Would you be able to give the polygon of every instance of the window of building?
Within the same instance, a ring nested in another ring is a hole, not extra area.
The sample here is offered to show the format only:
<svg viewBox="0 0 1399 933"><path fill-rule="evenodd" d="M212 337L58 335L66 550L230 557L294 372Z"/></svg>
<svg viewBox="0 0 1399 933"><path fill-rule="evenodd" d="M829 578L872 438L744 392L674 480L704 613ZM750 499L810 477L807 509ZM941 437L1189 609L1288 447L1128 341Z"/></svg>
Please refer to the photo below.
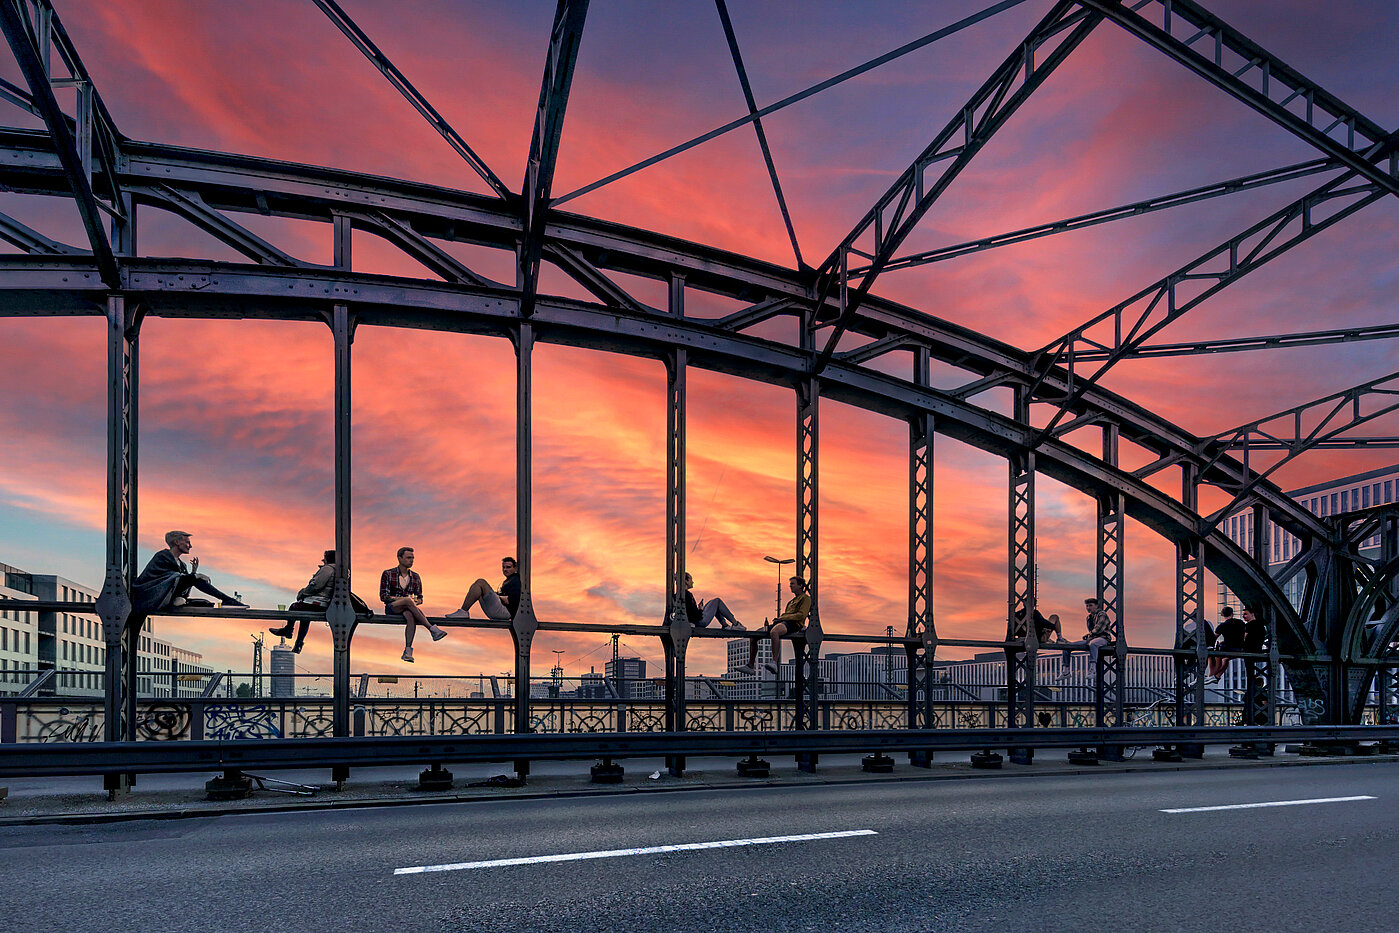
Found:
<svg viewBox="0 0 1399 933"><path fill-rule="evenodd" d="M1342 512L1349 511L1350 507L1349 501L1350 495L1349 489L1340 493L1340 508Z"/></svg>
<svg viewBox="0 0 1399 933"><path fill-rule="evenodd" d="M1366 486L1360 488L1362 502L1361 503L1361 507L1369 507L1370 503L1370 487Z"/></svg>
<svg viewBox="0 0 1399 933"><path fill-rule="evenodd" d="M1377 482L1372 485L1373 499L1373 504L1377 506L1381 504L1381 484Z"/></svg>
<svg viewBox="0 0 1399 933"><path fill-rule="evenodd" d="M1393 502L1392 495L1393 480L1384 481L1384 503L1387 504Z"/></svg>

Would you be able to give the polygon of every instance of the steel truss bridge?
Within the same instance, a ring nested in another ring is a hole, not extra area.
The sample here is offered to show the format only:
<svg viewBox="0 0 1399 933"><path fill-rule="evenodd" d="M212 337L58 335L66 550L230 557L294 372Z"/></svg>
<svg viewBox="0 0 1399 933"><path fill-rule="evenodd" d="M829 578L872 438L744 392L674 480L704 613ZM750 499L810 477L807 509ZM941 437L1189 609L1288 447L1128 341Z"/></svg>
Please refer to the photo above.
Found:
<svg viewBox="0 0 1399 933"><path fill-rule="evenodd" d="M104 315L108 328L106 572L97 610L108 650L100 741L44 754L93 768L135 767L138 733L136 649L144 619L133 615L129 593L136 571L138 363L142 323L148 316L322 322L333 332L337 578L326 618L334 637L334 692L326 738L263 743L258 762L383 761L414 755L392 740L354 737L350 650L358 620L351 605L351 351L357 327L382 325L505 337L516 349L517 552L524 595L514 621L464 624L508 629L515 644L516 683L527 684L536 631L621 632L660 639L666 658L666 691L649 737L532 735L529 691L519 689L486 746L452 734L419 740L417 758L621 755L644 745L683 768L684 754L759 747L733 724L696 727L684 689L687 649L698 636L684 614L687 371L698 367L791 389L797 435L796 572L810 580L815 610L798 649L796 693L760 747L801 752L857 748L1016 747L1126 742L1123 677L1129 652L1173 655L1178 682L1167 720L1140 732L1152 741L1388 736L1399 670L1390 646L1399 640L1399 508L1384 506L1321 519L1269 481L1273 470L1312 449L1399 447L1399 437L1364 435L1365 427L1395 409L1399 372L1207 437L1196 436L1100 384L1120 360L1395 337L1399 324L1170 345L1156 335L1225 287L1399 190L1399 139L1191 0L1056 1L819 266L804 262L762 126L764 116L1023 2L1008 0L762 109L754 99L724 0L715 1L750 112L743 118L572 193L554 192L554 172L588 0L558 0L527 163L518 189L499 178L334 0L313 1L486 183L488 195L327 168L132 140L120 133L50 0L0 0L0 24L24 83L0 82L0 98L41 120L44 129L0 128L0 185L10 192L69 201L82 220L88 242L66 245L0 214L0 236L21 252L0 257L0 316ZM1315 160L927 252L900 252L907 236L978 152L1095 29L1123 29L1311 145ZM667 620L655 625L598 625L537 619L530 600L532 353L539 341L658 359L667 365ZM1039 349L1023 350L878 295L880 274L1308 176L1318 179L1312 190ZM908 618L903 634L876 638L825 631L819 615L820 408L829 398L908 424ZM787 266L567 211L566 201L722 134L755 131L796 258ZM1045 475L1096 500L1097 591L1115 636L1098 664L1091 724L1036 726L1036 485ZM932 453L941 435L1005 458L1010 521L1005 640L940 639L932 612ZM1267 652L1248 656L1247 728L1212 726L1205 707L1203 639L1191 650L1131 648L1122 613L1125 519L1131 517L1175 546L1177 633L1202 620L1206 569L1263 614L1271 635ZM910 671L897 729L838 730L818 713L815 665L826 643L900 645ZM984 728L964 729L936 712L931 667L942 646L995 646L1006 655L1006 699ZM139 247L139 218L147 209L177 215L235 249L247 262L197 261L145 254ZM324 223L334 246L331 266L307 264L238 222L250 214ZM439 276L440 281L358 273L350 250L355 229L377 235ZM516 280L496 283L453 256L448 241L512 255ZM540 293L541 265L553 265L594 297L589 302ZM688 315L685 299L697 291L736 301L738 310L716 319ZM1269 520L1300 541L1296 558L1270 573ZM617 272L665 283L667 300L653 308L618 283ZM1220 518L1246 509L1255 531L1249 553L1220 532ZM211 760L193 743L163 743L155 769ZM1274 687L1283 668L1295 691L1302 726L1283 726ZM762 339L751 329L778 316L797 320L797 340ZM966 376L954 389L932 385L931 366L946 363ZM88 605L0 601L8 609L90 612ZM1118 459L1123 442L1151 452L1152 462L1130 471ZM1229 506L1209 514L1198 507L1201 489L1223 490ZM1378 684L1381 724L1362 727L1367 694ZM896 351L913 359L901 376L871 365ZM992 389L1012 394L1009 415L990 407ZM1292 579L1305 581L1299 610L1283 594ZM1362 557L1358 542L1379 535L1381 557ZM256 610L239 618L290 619L298 615ZM1260 450L1277 457L1264 471L1250 464Z"/></svg>

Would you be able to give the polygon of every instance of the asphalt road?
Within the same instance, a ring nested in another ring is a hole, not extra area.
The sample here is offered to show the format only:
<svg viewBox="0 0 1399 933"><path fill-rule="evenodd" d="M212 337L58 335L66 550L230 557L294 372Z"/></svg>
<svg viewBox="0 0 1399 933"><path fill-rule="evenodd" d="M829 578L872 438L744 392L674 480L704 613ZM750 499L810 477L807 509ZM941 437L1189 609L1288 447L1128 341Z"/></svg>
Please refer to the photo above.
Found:
<svg viewBox="0 0 1399 933"><path fill-rule="evenodd" d="M785 788L767 787L614 797L502 801L130 822L79 827L43 826L0 829L0 929L8 931L331 930L528 931L886 930L890 931L1143 930L1381 931L1399 929L1399 903L1393 895L1399 770L1392 762L1188 773L1138 773ZM397 869L713 842L727 846L407 873ZM1358 796L1375 799L1167 814L1165 809ZM778 836L858 832L862 835L740 845L732 843Z"/></svg>

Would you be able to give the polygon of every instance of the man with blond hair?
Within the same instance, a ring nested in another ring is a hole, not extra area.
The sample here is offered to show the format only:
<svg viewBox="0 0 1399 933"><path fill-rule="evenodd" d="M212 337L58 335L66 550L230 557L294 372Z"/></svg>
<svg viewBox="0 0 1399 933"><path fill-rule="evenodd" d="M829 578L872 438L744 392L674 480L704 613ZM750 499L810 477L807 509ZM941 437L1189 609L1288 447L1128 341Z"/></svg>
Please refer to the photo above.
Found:
<svg viewBox="0 0 1399 933"><path fill-rule="evenodd" d="M192 551L191 533L183 531L168 531L164 537L167 548L156 553L136 580L132 592L133 612L138 615L145 615L186 605L193 607L212 607L213 603L203 600L188 600L190 589L196 589L221 601L224 608L249 608L238 598L224 593L214 586L208 576L198 573L199 558L194 556L188 566L182 558Z"/></svg>

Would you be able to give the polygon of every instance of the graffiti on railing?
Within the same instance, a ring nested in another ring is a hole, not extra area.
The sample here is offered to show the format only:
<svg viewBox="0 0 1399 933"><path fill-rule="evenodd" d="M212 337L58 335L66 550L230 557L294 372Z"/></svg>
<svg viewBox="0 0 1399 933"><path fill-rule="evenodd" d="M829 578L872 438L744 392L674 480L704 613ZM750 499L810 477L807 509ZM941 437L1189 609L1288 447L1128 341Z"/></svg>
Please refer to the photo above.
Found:
<svg viewBox="0 0 1399 933"><path fill-rule="evenodd" d="M281 738L284 734L279 722L280 707L266 704L249 705L233 704L212 704L205 707L204 734L205 739L223 740L261 738Z"/></svg>
<svg viewBox="0 0 1399 933"><path fill-rule="evenodd" d="M137 738L145 740L165 741L189 738L191 723L191 711L188 704L180 704L168 703L155 703L138 709L136 723Z"/></svg>
<svg viewBox="0 0 1399 933"><path fill-rule="evenodd" d="M29 706L20 719L20 727L17 731L17 740L21 742L62 743L98 742L104 738L105 716L101 704L78 706L62 705L54 707L47 704L43 707Z"/></svg>

